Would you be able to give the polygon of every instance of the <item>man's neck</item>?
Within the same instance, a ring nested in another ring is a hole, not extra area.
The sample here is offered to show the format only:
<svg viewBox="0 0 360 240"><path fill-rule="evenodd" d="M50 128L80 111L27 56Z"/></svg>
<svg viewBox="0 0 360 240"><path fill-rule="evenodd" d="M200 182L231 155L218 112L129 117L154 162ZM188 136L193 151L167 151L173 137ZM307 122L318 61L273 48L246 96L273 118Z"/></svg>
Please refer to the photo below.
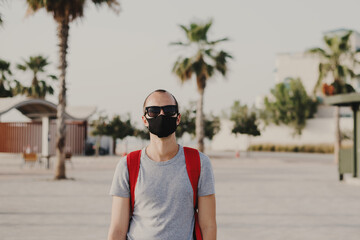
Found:
<svg viewBox="0 0 360 240"><path fill-rule="evenodd" d="M157 162L170 160L171 159L176 155L179 149L175 136L172 135L172 136L165 138L152 137L150 140L150 144L148 145L146 149L146 153L150 159Z"/></svg>

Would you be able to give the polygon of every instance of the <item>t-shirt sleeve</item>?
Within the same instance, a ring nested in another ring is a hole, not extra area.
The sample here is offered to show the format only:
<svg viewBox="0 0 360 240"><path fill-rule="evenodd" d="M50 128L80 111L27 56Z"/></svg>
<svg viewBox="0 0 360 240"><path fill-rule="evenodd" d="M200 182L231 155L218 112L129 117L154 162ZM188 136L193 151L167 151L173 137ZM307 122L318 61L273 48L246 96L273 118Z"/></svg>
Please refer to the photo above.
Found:
<svg viewBox="0 0 360 240"><path fill-rule="evenodd" d="M215 194L215 183L214 178L213 171L210 160L207 156L201 153L200 154L201 166L201 170L198 185L198 196L204 196L208 195Z"/></svg>
<svg viewBox="0 0 360 240"><path fill-rule="evenodd" d="M129 179L129 175L128 173L126 157L122 157L124 158L121 158L116 166L115 172L113 178L109 193L109 195L123 197L130 197Z"/></svg>

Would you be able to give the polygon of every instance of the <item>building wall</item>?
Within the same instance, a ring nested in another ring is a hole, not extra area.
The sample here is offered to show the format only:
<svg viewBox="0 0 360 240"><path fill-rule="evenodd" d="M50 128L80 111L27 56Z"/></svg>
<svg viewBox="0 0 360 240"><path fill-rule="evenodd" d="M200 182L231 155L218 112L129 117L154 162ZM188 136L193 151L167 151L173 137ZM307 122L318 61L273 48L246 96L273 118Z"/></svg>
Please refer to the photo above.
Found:
<svg viewBox="0 0 360 240"><path fill-rule="evenodd" d="M307 119L307 125L300 136L292 136L293 129L287 126L282 125L278 126L274 125L270 125L266 127L261 126L261 136L253 137L250 138L250 144L289 144L293 145L314 144L333 144L335 140L335 118L315 118L313 119ZM211 149L224 151L229 150L246 150L249 144L247 135L241 135L235 136L231 131L233 124L230 120L222 119L221 122L221 131L216 135L211 143ZM341 131L349 132L353 130L353 119L350 117L340 119L340 125Z"/></svg>
<svg viewBox="0 0 360 240"><path fill-rule="evenodd" d="M319 71L318 67L320 62L320 57L305 53L306 49L304 52L292 53L282 53L277 55L276 60L276 65L275 82L278 83L282 82L288 78L300 78L308 94L312 94L314 88L319 76ZM354 32L350 39L352 50L360 49L360 33ZM360 66L358 65L354 67L352 65L349 61L342 64L350 65L354 70L355 73L360 74ZM345 29L339 29L332 31L327 32L324 34L344 34ZM352 81L348 80L352 85L355 89L360 90L360 86L358 81ZM328 75L323 81L329 84L333 82L332 76ZM319 46L323 48L326 46Z"/></svg>
<svg viewBox="0 0 360 240"><path fill-rule="evenodd" d="M278 54L276 61L276 70L275 79L276 83L282 82L288 78L300 78L308 94L312 94L314 88L318 78L318 66L320 62L318 58L313 56L302 54L304 53L288 53L286 54Z"/></svg>
<svg viewBox="0 0 360 240"><path fill-rule="evenodd" d="M292 134L293 130L286 126L280 126L270 125L263 130L261 136L251 138L251 143L255 144L258 143L295 144L319 144L323 143L330 144L334 143L335 139L335 128L334 107L324 105L320 105L314 119L309 119L305 128L301 136L293 137ZM318 68L320 61L320 57L309 54L303 53L307 50L303 52L295 53L282 53L277 55L276 61L275 84L280 83L289 78L300 78L308 94L312 95L315 86L319 76ZM239 148L244 151L248 145L247 136L239 136L231 135L231 131L232 123L228 120L222 120L222 131L216 136L212 143L212 148L219 150L234 150ZM341 119L340 123L342 131L352 131L353 125L352 112L350 108L342 108L340 110ZM360 49L360 33L354 32L350 39L352 50ZM263 108L263 100L265 96L257 96L256 101L256 107ZM333 31L325 32L325 34L338 34L343 35L347 29L338 29ZM360 86L358 81L352 81L351 83L356 90L360 92ZM323 81L329 84L333 81L332 76L328 75ZM354 68L355 73L360 74L360 65ZM318 90L318 95L322 95Z"/></svg>

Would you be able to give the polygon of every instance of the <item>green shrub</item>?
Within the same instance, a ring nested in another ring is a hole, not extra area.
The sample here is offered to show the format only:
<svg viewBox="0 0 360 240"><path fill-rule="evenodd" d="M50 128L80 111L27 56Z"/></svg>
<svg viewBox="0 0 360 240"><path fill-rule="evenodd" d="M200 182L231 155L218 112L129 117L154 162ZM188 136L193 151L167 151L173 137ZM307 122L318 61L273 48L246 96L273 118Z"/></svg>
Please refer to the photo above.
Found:
<svg viewBox="0 0 360 240"><path fill-rule="evenodd" d="M249 148L250 151L261 151L282 152L298 152L317 153L333 153L334 149L333 145L327 144L314 144L296 145L292 145L272 144L257 144L255 145L251 145Z"/></svg>

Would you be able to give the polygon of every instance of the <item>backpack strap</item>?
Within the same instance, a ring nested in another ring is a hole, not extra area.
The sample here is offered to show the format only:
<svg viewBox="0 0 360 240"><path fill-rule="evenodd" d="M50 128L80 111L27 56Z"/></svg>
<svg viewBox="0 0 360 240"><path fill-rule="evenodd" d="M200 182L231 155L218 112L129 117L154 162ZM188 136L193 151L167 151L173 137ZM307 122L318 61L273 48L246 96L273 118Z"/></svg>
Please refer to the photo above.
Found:
<svg viewBox="0 0 360 240"><path fill-rule="evenodd" d="M141 150L137 150L132 152L127 155L127 164L129 176L130 194L130 198L131 204L130 213L132 214L134 209L135 195L135 188L137 181L140 165Z"/></svg>
<svg viewBox="0 0 360 240"><path fill-rule="evenodd" d="M200 175L201 169L201 165L199 151L195 149L187 147L183 147L185 156L186 166L187 171L193 190L193 194L194 200L193 198L194 206L195 218L194 235L194 239L198 240L202 240L202 237L200 228L198 220L197 195L198 189L198 183Z"/></svg>

